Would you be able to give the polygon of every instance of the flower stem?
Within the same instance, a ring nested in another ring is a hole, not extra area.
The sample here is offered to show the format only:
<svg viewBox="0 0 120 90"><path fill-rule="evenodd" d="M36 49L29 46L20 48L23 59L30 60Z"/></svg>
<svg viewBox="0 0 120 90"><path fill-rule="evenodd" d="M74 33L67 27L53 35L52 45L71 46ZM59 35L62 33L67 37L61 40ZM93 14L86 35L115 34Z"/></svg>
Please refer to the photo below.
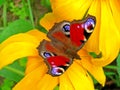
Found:
<svg viewBox="0 0 120 90"><path fill-rule="evenodd" d="M33 26L34 29L35 27L33 17L32 8L31 7L30 0L27 0L29 11L29 17Z"/></svg>
<svg viewBox="0 0 120 90"><path fill-rule="evenodd" d="M3 7L3 23L4 29L7 25L7 1L5 0Z"/></svg>

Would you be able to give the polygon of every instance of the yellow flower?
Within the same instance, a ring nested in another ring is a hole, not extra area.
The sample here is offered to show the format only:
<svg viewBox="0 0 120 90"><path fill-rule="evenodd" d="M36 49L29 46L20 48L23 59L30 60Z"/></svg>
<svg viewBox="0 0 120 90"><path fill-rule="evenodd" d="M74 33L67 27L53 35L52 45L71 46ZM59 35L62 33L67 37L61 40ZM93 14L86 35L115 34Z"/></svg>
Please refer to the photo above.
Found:
<svg viewBox="0 0 120 90"><path fill-rule="evenodd" d="M36 30L32 30L26 33L22 33L14 35L9 38L2 43L1 42L0 49L0 56L1 54L0 61L0 68L1 68L6 65L11 63L15 60L19 58L26 57L26 56L28 57L28 61L26 70L25 74L26 73L25 77L12 89L15 90L53 90L54 87L59 84L60 88L60 90L94 90L93 82L92 82L91 78L87 72L87 70L91 72L92 75L93 73L95 77L100 79L101 80L97 80L102 84L104 84L105 80L105 77L103 71L101 67L92 65L92 63L88 61L91 60L90 54L89 56L87 52L84 49L80 50L79 55L80 53L82 61L75 60L73 63L66 72L62 75L58 77L54 77L48 74L47 73L48 70L46 64L45 64L43 59L40 57L36 48L43 39L47 39L45 34ZM83 64L87 67L85 68L87 69L83 68Z"/></svg>
<svg viewBox="0 0 120 90"><path fill-rule="evenodd" d="M55 22L59 22L64 20L68 20L71 21L75 19L81 19L88 14L92 15L96 17L97 22L96 26L92 35L87 42L83 48L89 52L94 52L97 54L102 54L102 57L100 58L92 58L85 61L86 60L81 60L83 67L89 71L100 83L104 85L105 78L101 77L96 77L95 72L98 72L92 68L94 70L92 71L88 69L92 69L88 66L92 65L96 67L101 67L101 71L102 69L102 67L111 63L117 56L119 52L120 44L120 27L119 23L120 19L120 4L119 0L87 0L89 1L83 0L51 0L52 8L52 12L45 15L44 18L41 19L40 24L46 28L48 30L53 26ZM88 63L91 64L87 66ZM92 72L95 71L94 73Z"/></svg>
<svg viewBox="0 0 120 90"><path fill-rule="evenodd" d="M102 53L102 57L100 58L94 58L90 61L96 65L103 66L107 65L113 61L117 56L119 52L120 44L120 27L119 23L120 19L120 1L118 0L87 0L89 1L83 0L51 0L52 8L52 12L45 15L40 22L40 24L46 28L48 30L53 26L55 22L59 22L64 20L68 20L71 21L75 19L81 19L88 14L92 15L96 17L97 23L93 33L84 47L88 52L94 52L97 54Z"/></svg>
<svg viewBox="0 0 120 90"><path fill-rule="evenodd" d="M12 89L15 90L53 90L53 88L57 85L59 85L60 90L94 90L94 88L92 80L87 71L92 75L93 75L98 82L104 86L105 82L105 76L102 67L112 62L119 52L120 41L119 33L120 35L120 28L118 24L119 18L120 13L118 0L113 1L107 0L90 0L86 2L86 0L51 0L53 12L48 14L41 20L41 24L48 30L53 26L55 22L66 20L72 21L74 19L82 19L84 16L86 12L90 14L95 16L97 20L97 24L95 29L92 35L84 47L78 52L81 58L81 60L74 60L73 64L72 64L64 74L58 77L53 77L48 74L47 73L48 70L46 64L45 64L43 59L40 57L36 48L43 39L47 39L46 35L44 33L40 32L37 30L32 30L26 33L22 33L14 35L9 38L2 43L1 42L0 49L0 68L15 61L16 59L28 56L28 60L26 70L26 74L24 78ZM100 58L93 58L87 53L89 52L96 52L98 55L101 51L102 53L102 57Z"/></svg>

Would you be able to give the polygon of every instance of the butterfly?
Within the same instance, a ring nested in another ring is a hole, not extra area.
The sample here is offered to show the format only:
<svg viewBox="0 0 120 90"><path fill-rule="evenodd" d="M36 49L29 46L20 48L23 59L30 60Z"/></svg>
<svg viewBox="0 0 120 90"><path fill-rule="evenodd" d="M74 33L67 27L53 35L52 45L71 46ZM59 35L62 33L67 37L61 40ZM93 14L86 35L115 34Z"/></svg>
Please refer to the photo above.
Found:
<svg viewBox="0 0 120 90"><path fill-rule="evenodd" d="M48 73L53 76L59 76L63 74L69 67L72 63L75 58L78 59L80 59L80 57L77 53L79 49L80 50L83 47L85 43L88 39L92 33L95 27L96 23L96 18L94 16L88 15L87 17L81 20L74 20L71 22L67 21L63 21L55 24L49 31L47 34L47 37L51 40L49 41L47 40L43 40L37 48L38 49L39 55L43 57L45 62L48 67Z"/></svg>

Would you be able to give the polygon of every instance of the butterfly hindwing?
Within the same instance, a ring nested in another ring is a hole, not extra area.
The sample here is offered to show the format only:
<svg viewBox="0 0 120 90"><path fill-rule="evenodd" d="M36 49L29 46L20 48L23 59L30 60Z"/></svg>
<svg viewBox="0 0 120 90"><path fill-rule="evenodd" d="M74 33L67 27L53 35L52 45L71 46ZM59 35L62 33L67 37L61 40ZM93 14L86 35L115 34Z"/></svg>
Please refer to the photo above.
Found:
<svg viewBox="0 0 120 90"><path fill-rule="evenodd" d="M38 48L40 56L42 56L44 58L45 62L47 65L49 69L48 73L53 76L58 76L64 73L68 67L69 67L72 62L72 59L67 57L68 56L65 56L64 52L63 52L55 47L54 44L51 43L51 42L44 40L43 40Z"/></svg>

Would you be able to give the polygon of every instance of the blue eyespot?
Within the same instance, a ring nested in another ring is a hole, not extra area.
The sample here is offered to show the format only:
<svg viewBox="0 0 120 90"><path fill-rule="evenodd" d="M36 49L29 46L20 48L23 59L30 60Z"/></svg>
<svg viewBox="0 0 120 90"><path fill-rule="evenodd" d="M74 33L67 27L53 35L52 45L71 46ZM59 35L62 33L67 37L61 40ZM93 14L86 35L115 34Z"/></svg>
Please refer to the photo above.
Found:
<svg viewBox="0 0 120 90"><path fill-rule="evenodd" d="M95 26L95 22L94 19L90 18L88 18L84 25L86 32L91 33L93 30Z"/></svg>
<svg viewBox="0 0 120 90"><path fill-rule="evenodd" d="M64 73L65 70L63 68L59 67L53 67L51 71L51 74L54 76L58 76Z"/></svg>
<svg viewBox="0 0 120 90"><path fill-rule="evenodd" d="M52 56L56 56L52 53L48 52L43 51L45 52L42 52L41 54L44 58L48 58Z"/></svg>
<svg viewBox="0 0 120 90"><path fill-rule="evenodd" d="M47 58L52 56L50 53L46 52L44 52L44 56L47 57Z"/></svg>
<svg viewBox="0 0 120 90"><path fill-rule="evenodd" d="M70 30L70 25L69 24L65 24L63 27L63 31L65 32L69 32Z"/></svg>
<svg viewBox="0 0 120 90"><path fill-rule="evenodd" d="M68 22L63 22L62 27L62 29L65 35L68 37L70 36L70 23Z"/></svg>
<svg viewBox="0 0 120 90"><path fill-rule="evenodd" d="M94 23L94 20L91 18L90 17L87 21L87 22Z"/></svg>

